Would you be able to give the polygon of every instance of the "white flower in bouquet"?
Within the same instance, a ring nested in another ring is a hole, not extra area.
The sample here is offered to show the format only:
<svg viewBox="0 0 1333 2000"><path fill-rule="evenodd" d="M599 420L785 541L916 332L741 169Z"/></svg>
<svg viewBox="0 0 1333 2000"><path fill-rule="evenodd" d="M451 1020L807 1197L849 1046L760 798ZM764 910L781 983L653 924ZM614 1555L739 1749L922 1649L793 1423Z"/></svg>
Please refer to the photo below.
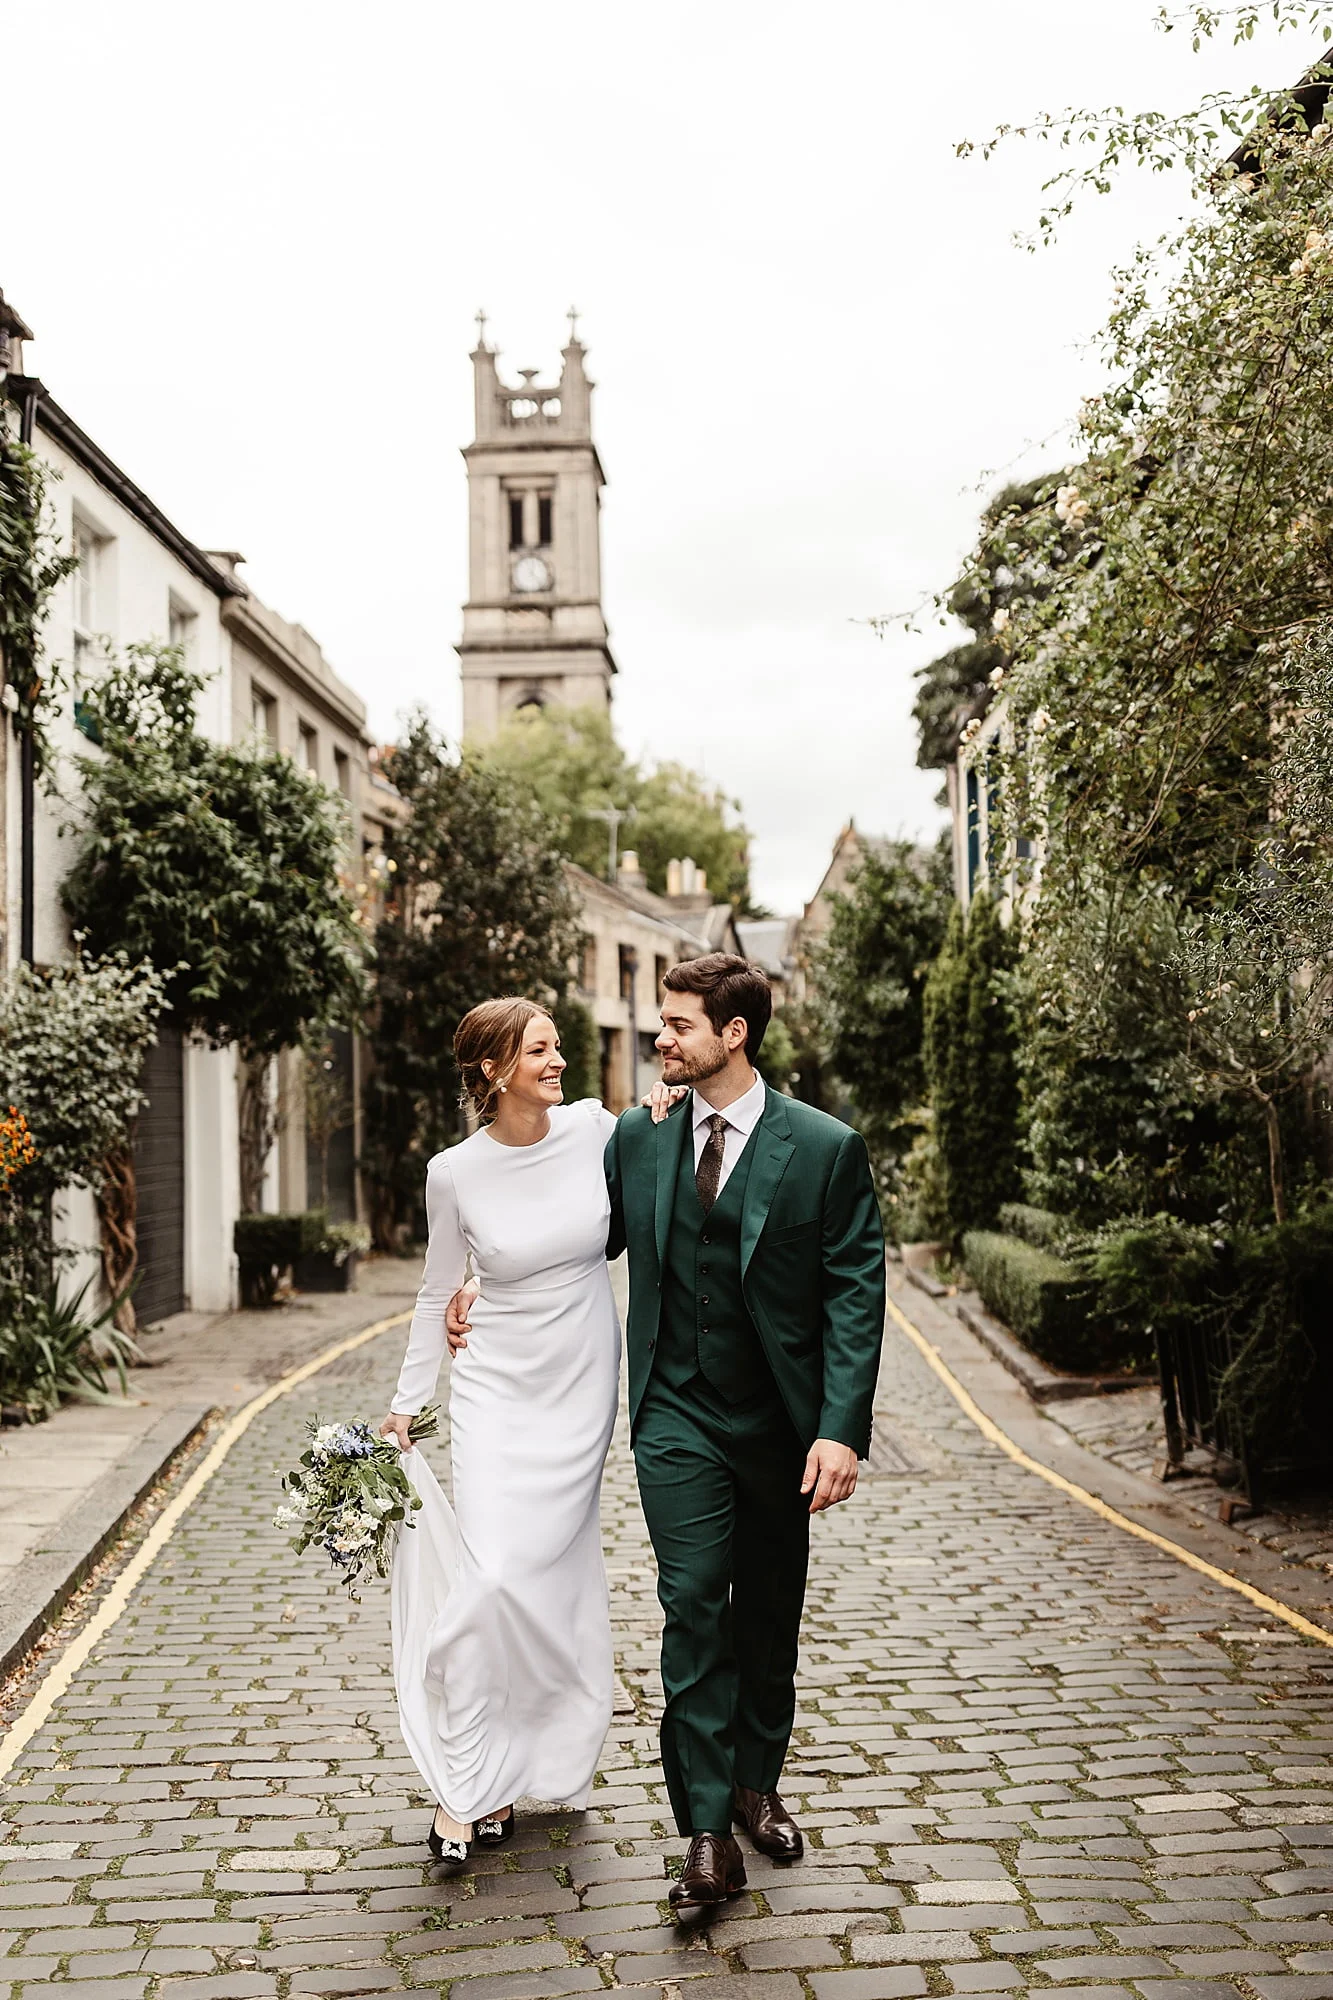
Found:
<svg viewBox="0 0 1333 2000"><path fill-rule="evenodd" d="M302 1528L309 1512L310 1502L305 1492L299 1489L293 1489L283 1504L279 1506L274 1516L273 1525L280 1530Z"/></svg>

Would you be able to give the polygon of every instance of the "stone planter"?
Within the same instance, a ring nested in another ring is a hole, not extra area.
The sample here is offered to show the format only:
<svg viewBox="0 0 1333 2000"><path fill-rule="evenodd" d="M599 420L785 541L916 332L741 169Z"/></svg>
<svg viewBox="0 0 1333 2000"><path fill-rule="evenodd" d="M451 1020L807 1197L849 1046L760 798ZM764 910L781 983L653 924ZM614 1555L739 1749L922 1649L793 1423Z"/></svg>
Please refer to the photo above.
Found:
<svg viewBox="0 0 1333 2000"><path fill-rule="evenodd" d="M356 1274L359 1258L355 1251L349 1252L339 1261L330 1251L303 1252L294 1260L292 1268L293 1286L301 1292L346 1292L356 1289Z"/></svg>

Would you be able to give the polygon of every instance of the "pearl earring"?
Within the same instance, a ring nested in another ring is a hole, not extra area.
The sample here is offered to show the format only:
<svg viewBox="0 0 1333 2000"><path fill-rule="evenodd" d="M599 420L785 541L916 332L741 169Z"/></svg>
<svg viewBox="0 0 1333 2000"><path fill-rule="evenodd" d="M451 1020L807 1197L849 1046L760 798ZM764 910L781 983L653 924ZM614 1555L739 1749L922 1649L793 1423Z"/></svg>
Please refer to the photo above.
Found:
<svg viewBox="0 0 1333 2000"><path fill-rule="evenodd" d="M499 1087L501 1093L503 1094L507 1092L507 1087L502 1083Z"/></svg>

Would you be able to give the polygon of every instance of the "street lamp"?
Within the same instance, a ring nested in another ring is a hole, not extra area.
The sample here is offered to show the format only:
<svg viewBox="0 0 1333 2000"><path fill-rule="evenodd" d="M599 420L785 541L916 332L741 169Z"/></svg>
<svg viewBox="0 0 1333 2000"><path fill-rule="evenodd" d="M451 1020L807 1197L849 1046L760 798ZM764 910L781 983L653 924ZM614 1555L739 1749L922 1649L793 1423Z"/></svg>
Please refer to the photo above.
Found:
<svg viewBox="0 0 1333 2000"><path fill-rule="evenodd" d="M624 809L613 807L587 809L589 817L595 817L605 821L608 826L608 881L614 885L617 879L618 857L618 831L621 824L633 820L636 816L636 808L632 805Z"/></svg>

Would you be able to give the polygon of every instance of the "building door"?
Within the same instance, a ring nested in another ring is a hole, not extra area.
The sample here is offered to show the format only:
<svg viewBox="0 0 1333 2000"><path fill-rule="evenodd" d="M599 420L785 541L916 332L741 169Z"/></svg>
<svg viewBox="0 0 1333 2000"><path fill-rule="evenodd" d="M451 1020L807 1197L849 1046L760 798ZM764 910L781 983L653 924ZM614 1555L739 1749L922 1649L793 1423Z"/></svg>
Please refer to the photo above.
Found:
<svg viewBox="0 0 1333 2000"><path fill-rule="evenodd" d="M164 1020L159 1025L157 1042L148 1052L142 1076L142 1088L147 1100L139 1112L134 1150L137 1188L138 1283L133 1298L140 1322L154 1322L185 1307L185 1159L183 1039L180 1030Z"/></svg>
<svg viewBox="0 0 1333 2000"><path fill-rule="evenodd" d="M355 1076L353 1039L348 1029L332 1028L321 1051L304 1059L316 1069L306 1071L306 1198L308 1207L326 1207L331 1221L344 1222L356 1220L356 1153L354 1124Z"/></svg>

